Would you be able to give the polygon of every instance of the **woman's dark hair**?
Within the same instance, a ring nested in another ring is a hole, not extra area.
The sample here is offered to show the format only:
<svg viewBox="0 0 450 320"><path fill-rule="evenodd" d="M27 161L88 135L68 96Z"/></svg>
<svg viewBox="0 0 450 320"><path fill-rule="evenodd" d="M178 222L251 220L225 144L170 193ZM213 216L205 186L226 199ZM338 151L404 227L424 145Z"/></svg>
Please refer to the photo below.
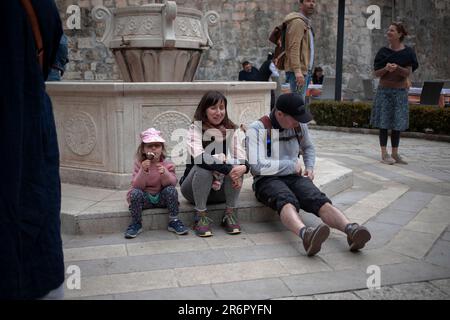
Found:
<svg viewBox="0 0 450 320"><path fill-rule="evenodd" d="M404 25L400 22L393 22L389 25L391 26L395 26L397 30L397 32L401 34L400 41L402 42L409 33L407 31Z"/></svg>
<svg viewBox="0 0 450 320"><path fill-rule="evenodd" d="M209 91L204 94L195 112L193 122L200 121L204 123L208 122L206 111L209 107L216 105L218 102L223 101L225 106L225 115L224 119L222 123L226 129L235 129L238 127L228 118L227 105L227 100L225 96L221 93L217 91Z"/></svg>
<svg viewBox="0 0 450 320"><path fill-rule="evenodd" d="M315 75L317 72L323 72L323 69L320 67L315 67L313 74Z"/></svg>

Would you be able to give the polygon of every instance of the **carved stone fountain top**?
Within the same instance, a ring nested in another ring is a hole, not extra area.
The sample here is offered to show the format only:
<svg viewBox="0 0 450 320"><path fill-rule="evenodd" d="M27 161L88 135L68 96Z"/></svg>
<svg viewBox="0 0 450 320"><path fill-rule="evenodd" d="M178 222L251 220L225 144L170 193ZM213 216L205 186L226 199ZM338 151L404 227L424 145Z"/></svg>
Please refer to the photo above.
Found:
<svg viewBox="0 0 450 320"><path fill-rule="evenodd" d="M174 1L164 1L164 3L154 3L140 6L120 8L110 10L103 6L96 6L92 11L92 16L95 21L104 21L106 25L105 32L101 40L104 44L112 50L115 56L123 77L125 81L141 82L152 81L192 81L199 62L202 51L210 48L213 44L209 36L209 27L217 25L219 21L219 14L214 11L208 11L204 16L201 11L190 8L179 8Z"/></svg>

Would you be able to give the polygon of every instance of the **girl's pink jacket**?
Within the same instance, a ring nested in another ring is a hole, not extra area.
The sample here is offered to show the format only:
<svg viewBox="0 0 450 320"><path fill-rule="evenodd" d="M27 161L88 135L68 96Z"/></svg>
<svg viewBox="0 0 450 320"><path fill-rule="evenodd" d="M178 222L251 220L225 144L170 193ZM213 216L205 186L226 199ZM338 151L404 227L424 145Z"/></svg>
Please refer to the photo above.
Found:
<svg viewBox="0 0 450 320"><path fill-rule="evenodd" d="M165 173L161 175L158 170L156 164L152 163L150 167L149 172L145 172L141 167L141 163L137 160L135 160L133 173L132 176L131 188L127 194L127 198L128 204L130 201L130 194L132 189L135 188L142 190L153 195L159 193L163 188L171 185L176 187L177 179L175 172L175 166L173 163L166 160L160 163L166 168Z"/></svg>

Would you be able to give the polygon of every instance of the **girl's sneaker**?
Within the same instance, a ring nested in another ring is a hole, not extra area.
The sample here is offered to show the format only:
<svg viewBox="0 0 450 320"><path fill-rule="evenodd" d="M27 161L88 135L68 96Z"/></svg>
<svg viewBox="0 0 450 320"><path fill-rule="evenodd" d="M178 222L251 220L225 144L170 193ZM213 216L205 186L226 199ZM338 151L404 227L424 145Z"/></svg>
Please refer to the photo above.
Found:
<svg viewBox="0 0 450 320"><path fill-rule="evenodd" d="M142 231L142 224L140 223L132 223L127 229L125 233L125 238L129 239L134 238Z"/></svg>
<svg viewBox="0 0 450 320"><path fill-rule="evenodd" d="M181 220L177 219L173 219L175 220L170 221L167 230L175 233L179 235L184 235L188 233L188 231L186 227L184 225Z"/></svg>

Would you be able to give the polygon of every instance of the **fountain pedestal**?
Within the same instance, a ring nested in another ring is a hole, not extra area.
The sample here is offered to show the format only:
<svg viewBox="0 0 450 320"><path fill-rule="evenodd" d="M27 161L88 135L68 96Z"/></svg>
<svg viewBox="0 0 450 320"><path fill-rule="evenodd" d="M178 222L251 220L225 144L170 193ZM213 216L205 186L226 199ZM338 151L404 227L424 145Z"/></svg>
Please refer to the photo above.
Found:
<svg viewBox="0 0 450 320"><path fill-rule="evenodd" d="M169 156L176 158L178 154L170 154L175 145L182 147L182 131L176 129L187 129L192 121L195 110L203 94L209 90L216 90L221 92L227 97L229 117L237 124L249 124L270 111L270 91L277 85L273 82L212 82L206 81L174 83L86 82L47 82L47 90L53 102L60 151L61 177L63 182L103 188L124 189L129 188L133 166L133 158L139 143L139 133L150 127L154 127L161 131L167 142Z"/></svg>

